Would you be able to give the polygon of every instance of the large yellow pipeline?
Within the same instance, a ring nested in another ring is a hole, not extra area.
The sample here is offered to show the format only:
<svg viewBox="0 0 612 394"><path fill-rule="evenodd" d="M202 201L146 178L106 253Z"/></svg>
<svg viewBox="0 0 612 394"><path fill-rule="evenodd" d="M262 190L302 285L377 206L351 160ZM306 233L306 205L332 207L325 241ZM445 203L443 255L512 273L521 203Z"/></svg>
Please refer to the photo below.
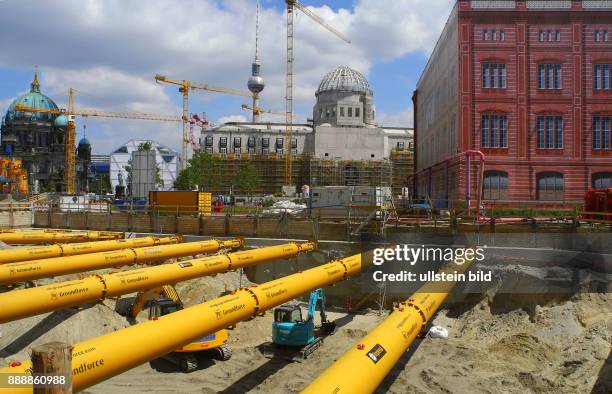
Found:
<svg viewBox="0 0 612 394"><path fill-rule="evenodd" d="M38 231L33 230L27 231L4 232L0 233L0 241L9 244L29 244L52 243L69 243L117 239L124 238L124 233L113 232L91 231L60 232L56 231Z"/></svg>
<svg viewBox="0 0 612 394"><path fill-rule="evenodd" d="M156 237L148 236L146 237L100 241L65 244L57 244L44 246L24 247L3 250L0 254L0 264L33 260L44 259L56 257L76 255L137 247L143 247L181 242L181 240L174 237L166 237L162 238Z"/></svg>
<svg viewBox="0 0 612 394"><path fill-rule="evenodd" d="M118 296L204 276L212 275L277 259L292 257L301 253L313 251L317 245L311 242L301 244L291 243L179 262L103 275L96 275L77 280L58 283L4 293L0 293L0 323L4 323L18 319L90 302L96 302L108 297Z"/></svg>
<svg viewBox="0 0 612 394"><path fill-rule="evenodd" d="M341 281L360 272L362 268L362 257L358 254L317 267L262 284L240 289L228 295L149 321L82 342L74 345L72 362L73 388L75 392L84 389L150 360L157 358L199 338L258 315L265 311L315 289ZM0 369L0 374L31 373L31 365L29 361L23 361L20 365ZM0 390L0 394L9 393L32 393L32 387L22 389ZM364 259L365 264L372 259Z"/></svg>
<svg viewBox="0 0 612 394"><path fill-rule="evenodd" d="M194 255L204 253L211 253L223 248L236 248L242 246L243 241L239 239L224 240L213 240L164 245L141 248L129 248L120 250L46 259L12 263L0 265L0 284L6 284L26 281L100 269L114 267L170 258Z"/></svg>
<svg viewBox="0 0 612 394"><path fill-rule="evenodd" d="M302 394L351 393L373 393L393 367L443 303L456 283L448 280L447 282L430 282L424 285L406 301L402 303L379 325L327 369L304 390ZM453 262L447 265L439 272L452 273L465 273L471 264L471 260L459 265Z"/></svg>

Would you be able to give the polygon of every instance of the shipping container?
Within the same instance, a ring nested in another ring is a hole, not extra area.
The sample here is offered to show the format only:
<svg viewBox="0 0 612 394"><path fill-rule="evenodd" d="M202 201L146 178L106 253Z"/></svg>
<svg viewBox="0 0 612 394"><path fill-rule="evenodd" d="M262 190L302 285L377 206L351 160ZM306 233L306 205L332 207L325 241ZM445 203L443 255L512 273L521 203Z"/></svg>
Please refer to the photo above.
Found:
<svg viewBox="0 0 612 394"><path fill-rule="evenodd" d="M196 191L149 191L149 206L152 211L163 212L207 215L211 215L211 203L212 197L211 193Z"/></svg>

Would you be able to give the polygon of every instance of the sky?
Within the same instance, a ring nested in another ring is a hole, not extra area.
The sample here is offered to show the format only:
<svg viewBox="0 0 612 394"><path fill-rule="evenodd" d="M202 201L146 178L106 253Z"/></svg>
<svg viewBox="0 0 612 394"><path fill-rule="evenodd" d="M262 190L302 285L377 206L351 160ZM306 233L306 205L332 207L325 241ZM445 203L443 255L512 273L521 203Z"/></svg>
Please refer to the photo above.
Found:
<svg viewBox="0 0 612 394"><path fill-rule="evenodd" d="M61 108L65 107L69 88L76 88L75 107L180 116L182 103L176 86L155 84L154 75L159 73L178 80L186 79L245 91L255 50L255 0L0 0L0 116L4 116L7 108L16 97L28 91L35 67L39 69L42 92L52 98ZM412 93L455 0L300 0L313 12L351 39L351 44L346 43L298 11L295 18L294 69L294 110L297 123L311 117L317 87L324 75L340 65L348 65L367 76L374 94L377 121L384 126L412 126ZM260 61L266 86L261 96L261 108L284 112L286 54L285 0L260 0ZM107 154L129 139L152 139L180 151L180 124L167 122L107 119L77 119L78 140L85 134L92 143L94 153ZM212 124L250 120L250 114L240 108L241 104L250 104L250 99L195 90L190 96L190 113L205 114ZM284 116L266 115L265 120L283 122Z"/></svg>

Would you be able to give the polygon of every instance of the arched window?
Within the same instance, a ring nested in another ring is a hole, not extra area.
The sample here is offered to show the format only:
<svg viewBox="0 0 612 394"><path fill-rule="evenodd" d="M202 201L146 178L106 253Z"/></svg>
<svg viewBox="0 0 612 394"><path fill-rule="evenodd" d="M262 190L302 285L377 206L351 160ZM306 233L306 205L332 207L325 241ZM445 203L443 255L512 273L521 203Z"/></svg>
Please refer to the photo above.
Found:
<svg viewBox="0 0 612 394"><path fill-rule="evenodd" d="M592 175L592 187L596 189L601 189L612 188L612 172L599 172L601 173L596 173Z"/></svg>
<svg viewBox="0 0 612 394"><path fill-rule="evenodd" d="M560 201L564 199L564 179L563 174L554 172L545 172L537 175L537 196L538 200L547 201Z"/></svg>
<svg viewBox="0 0 612 394"><path fill-rule="evenodd" d="M486 200L500 200L507 199L508 195L508 173L501 171L485 171L484 175L483 184L483 198Z"/></svg>

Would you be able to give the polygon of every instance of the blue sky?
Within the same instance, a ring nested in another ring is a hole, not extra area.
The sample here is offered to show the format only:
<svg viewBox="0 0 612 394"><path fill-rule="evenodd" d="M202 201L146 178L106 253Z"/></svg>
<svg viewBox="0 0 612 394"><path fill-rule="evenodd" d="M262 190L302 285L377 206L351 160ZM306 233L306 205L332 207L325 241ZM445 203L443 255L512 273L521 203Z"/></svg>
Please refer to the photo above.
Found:
<svg viewBox="0 0 612 394"><path fill-rule="evenodd" d="M76 107L180 115L180 96L174 87L156 85L152 80L156 72L178 79L184 79L245 90L254 51L254 0L185 0L177 3L169 0L157 0L149 2L112 0L98 1L59 0L52 2L29 0L6 0L0 2L0 110L3 115L12 98L28 89L36 64L40 69L42 90L61 106L65 105L68 87L77 87ZM379 122L385 125L407 126L412 124L412 92L450 10L453 0L373 0L337 1L303 0L313 11L352 39L352 45L346 44L303 15L296 15L295 113L299 122L310 116L318 81L337 65L346 64L364 73L372 85ZM267 84L262 96L262 107L277 110L284 110L285 33L284 0L261 0L261 53L262 73ZM93 142L94 153L106 153L130 138L155 139L174 148L179 148L179 125L156 122L105 120L87 120L87 136ZM193 93L190 100L191 113L206 112L209 120L215 122L248 120L249 114L239 107L249 99L205 93ZM78 121L79 139L83 132L82 122ZM269 121L282 121L283 117L271 116Z"/></svg>

